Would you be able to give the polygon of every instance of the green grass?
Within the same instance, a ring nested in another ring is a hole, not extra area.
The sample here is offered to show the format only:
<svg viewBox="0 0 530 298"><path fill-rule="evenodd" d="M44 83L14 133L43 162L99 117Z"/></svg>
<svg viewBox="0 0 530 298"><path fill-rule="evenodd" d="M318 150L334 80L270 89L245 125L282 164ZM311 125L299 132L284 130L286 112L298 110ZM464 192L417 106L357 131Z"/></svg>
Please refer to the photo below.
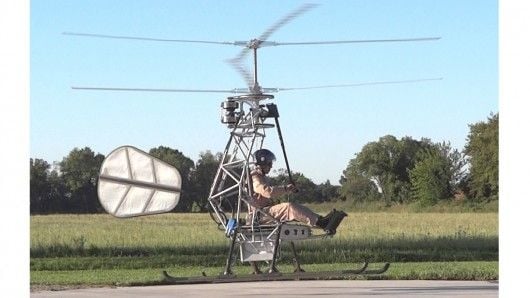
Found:
<svg viewBox="0 0 530 298"><path fill-rule="evenodd" d="M388 206L385 202L379 201L357 202L349 200L345 201L339 201L320 203L305 204L312 209L321 212L326 212L333 208L343 210L347 210L352 213L367 212L405 213L491 213L497 213L499 203L497 199L489 202L474 202L467 200L444 200L432 205L426 206L416 202L405 204L392 203Z"/></svg>
<svg viewBox="0 0 530 298"><path fill-rule="evenodd" d="M31 256L53 256L61 254L77 254L90 248L105 250L137 248L143 247L151 251L168 247L179 248L204 248L224 246L228 241L207 214L168 214L126 219L118 219L106 214L97 215L59 215L31 216L30 223ZM498 237L498 213L377 213L351 213L344 220L334 240L378 241L390 239L408 241L442 238L489 239Z"/></svg>
<svg viewBox="0 0 530 298"><path fill-rule="evenodd" d="M30 263L31 285L125 285L158 283L161 269L170 269L174 275L184 276L197 275L203 270L210 274L216 274L222 271L228 247L228 239L217 228L207 214L168 214L119 220L107 214L94 215L60 215L32 216L30 220L31 232ZM349 212L349 216L345 218L336 236L332 239L300 242L297 246L300 259L308 270L322 270L333 267L344 268L365 260L373 262L393 262L391 270L380 278L403 279L498 279L498 213L429 213L385 212L363 213ZM285 242L279 264L289 272L292 253ZM239 266L237 270L249 270L248 266Z"/></svg>

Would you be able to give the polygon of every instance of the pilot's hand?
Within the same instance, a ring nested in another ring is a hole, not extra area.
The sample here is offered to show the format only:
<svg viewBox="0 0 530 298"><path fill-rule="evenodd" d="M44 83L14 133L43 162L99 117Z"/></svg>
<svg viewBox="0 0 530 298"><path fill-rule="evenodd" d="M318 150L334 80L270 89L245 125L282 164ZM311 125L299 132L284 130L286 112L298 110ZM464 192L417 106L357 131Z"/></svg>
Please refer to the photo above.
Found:
<svg viewBox="0 0 530 298"><path fill-rule="evenodd" d="M288 184L286 187L286 189L287 191L295 193L299 191L298 190L294 184Z"/></svg>

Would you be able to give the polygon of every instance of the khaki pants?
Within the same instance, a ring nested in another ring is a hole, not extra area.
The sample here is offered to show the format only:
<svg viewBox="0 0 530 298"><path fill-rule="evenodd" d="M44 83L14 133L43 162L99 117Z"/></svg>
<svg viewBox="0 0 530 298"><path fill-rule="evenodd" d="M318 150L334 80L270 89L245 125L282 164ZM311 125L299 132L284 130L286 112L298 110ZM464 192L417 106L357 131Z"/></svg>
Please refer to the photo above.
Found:
<svg viewBox="0 0 530 298"><path fill-rule="evenodd" d="M304 223L313 226L315 226L318 219L319 215L315 213L308 208L302 205L295 203L281 203L263 209L273 217L278 220L283 222L292 221L296 221ZM268 218L263 218L261 223L266 223Z"/></svg>

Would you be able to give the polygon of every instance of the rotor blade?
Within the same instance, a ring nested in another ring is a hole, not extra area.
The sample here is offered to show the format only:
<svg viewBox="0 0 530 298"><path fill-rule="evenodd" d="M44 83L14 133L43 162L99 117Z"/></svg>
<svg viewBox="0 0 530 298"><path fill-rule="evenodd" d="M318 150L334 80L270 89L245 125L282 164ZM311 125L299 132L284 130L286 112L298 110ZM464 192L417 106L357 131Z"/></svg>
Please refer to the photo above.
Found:
<svg viewBox="0 0 530 298"><path fill-rule="evenodd" d="M222 93L245 94L251 93L248 88L236 88L229 90L192 89L170 89L148 88L133 88L111 87L90 87L72 86L71 88L75 90L111 91L125 91L156 92L190 92L213 93ZM416 83L420 82L441 80L444 78L427 78L425 79L404 80L396 81L382 81L346 84L345 84L314 86L303 87L283 88L262 88L262 93L275 93L283 91L314 89L332 88L353 87L373 85L394 84Z"/></svg>
<svg viewBox="0 0 530 298"><path fill-rule="evenodd" d="M104 38L115 39L123 39L134 40L149 41L172 42L196 43L216 44L229 45L233 45L246 46L246 43L241 45L241 42L221 42L215 41L193 40L167 39L142 37L125 36L97 34L85 33L63 32L63 35L81 36L86 37Z"/></svg>
<svg viewBox="0 0 530 298"><path fill-rule="evenodd" d="M249 70L245 67L245 63L243 61L245 57L250 51L249 47L244 47L236 57L227 60L228 63L243 77L249 88L252 86L253 79L251 74Z"/></svg>
<svg viewBox="0 0 530 298"><path fill-rule="evenodd" d="M82 90L105 91L125 91L156 92L193 92L216 93L249 93L249 88L237 88L230 90L219 90L197 89L170 89L148 88L132 88L110 87L90 87L72 86L71 88L75 90Z"/></svg>
<svg viewBox="0 0 530 298"><path fill-rule="evenodd" d="M244 47L237 56L227 61L244 79L249 87L249 89L252 85L252 76L250 72L243 66L243 60L250 51L251 47L259 48L264 41L273 33L280 28L298 16L317 6L316 4L306 3L301 6L279 20L266 30L262 33L258 39L245 42L239 41L234 43L235 45L244 46ZM253 43L254 40L258 43Z"/></svg>
<svg viewBox="0 0 530 298"><path fill-rule="evenodd" d="M331 41L325 41L303 42L263 42L260 46L264 47L267 46L271 46L294 45L316 45L335 44L358 43L368 43L391 42L406 42L429 41L433 41L441 39L441 37L426 37L424 38L415 38L393 39L385 39L363 40L353 40Z"/></svg>
<svg viewBox="0 0 530 298"><path fill-rule="evenodd" d="M262 89L264 93L278 92L283 91L300 90L311 89L334 88L349 87L353 87L373 85L394 84L398 84L413 83L429 81L436 81L444 79L442 78L428 78L424 79L405 80L395 81L382 81L368 82L348 84L329 85L315 86L304 87L284 88L264 88Z"/></svg>
<svg viewBox="0 0 530 298"><path fill-rule="evenodd" d="M250 71L248 71L245 67L241 60L242 60L243 57L239 58L240 57L236 57L236 58L224 60L228 63L242 76L247 84L248 88L252 86L252 77ZM248 49L246 48L242 49L248 51Z"/></svg>
<svg viewBox="0 0 530 298"><path fill-rule="evenodd" d="M308 3L306 3L282 18L275 23L264 32L263 32L259 38L260 41L264 41L268 39L269 36L280 28L288 23L297 17L303 14L313 8L317 6L316 4Z"/></svg>

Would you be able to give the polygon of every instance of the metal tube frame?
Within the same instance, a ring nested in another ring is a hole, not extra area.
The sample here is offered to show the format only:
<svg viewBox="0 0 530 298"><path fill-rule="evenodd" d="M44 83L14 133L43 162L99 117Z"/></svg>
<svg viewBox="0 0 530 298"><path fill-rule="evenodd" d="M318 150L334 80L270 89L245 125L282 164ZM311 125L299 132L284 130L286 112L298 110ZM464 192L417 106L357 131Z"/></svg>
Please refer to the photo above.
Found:
<svg viewBox="0 0 530 298"><path fill-rule="evenodd" d="M252 192L251 187L250 166L255 163L252 153L263 146L266 135L265 130L277 126L277 119L276 124L266 123L268 111L259 102L263 100L275 98L271 95L263 94L248 94L239 96L229 97L228 100L239 102L237 122L229 125L232 129L209 193L208 201L211 207L219 225L223 227L230 239L230 245L224 273L226 275L232 274L231 267L236 246L246 243L265 241L274 243L273 256L270 265L269 271L274 272L277 257L279 253L280 237L283 223L271 217L274 228L263 232L254 220L246 223L247 227L242 227L241 220L242 209L244 205L250 206ZM223 200L232 200L237 195L237 206L232 206L231 214L229 218L222 207ZM235 226L231 226L233 230L228 231L228 220L235 220ZM257 209L254 213L269 216L265 210ZM250 230L250 237L241 231ZM259 241L255 239L255 233L260 234Z"/></svg>

